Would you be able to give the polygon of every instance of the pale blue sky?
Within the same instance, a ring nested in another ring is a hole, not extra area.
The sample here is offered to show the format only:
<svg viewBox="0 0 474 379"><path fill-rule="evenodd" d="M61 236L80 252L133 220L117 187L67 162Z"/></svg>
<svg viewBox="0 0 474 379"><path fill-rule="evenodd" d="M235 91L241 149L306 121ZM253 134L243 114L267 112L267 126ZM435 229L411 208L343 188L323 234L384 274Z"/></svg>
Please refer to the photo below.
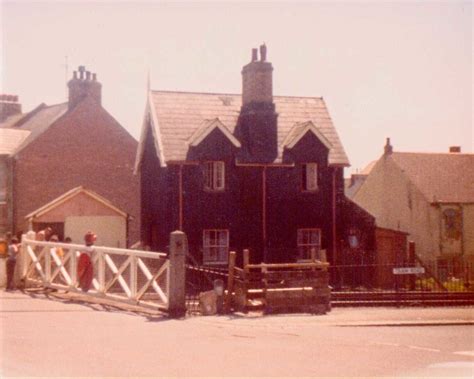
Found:
<svg viewBox="0 0 474 379"><path fill-rule="evenodd" d="M381 156L386 137L391 137L395 151L419 151L446 152L449 145L461 145L463 152L473 152L473 60L473 9L470 1L419 2L303 2L225 3L103 2L1 2L2 59L1 64L1 93L18 94L26 112L42 102L52 104L66 101L64 56L69 61L69 77L79 64L96 73L103 86L103 106L138 139L144 109L148 68L151 72L151 89L164 90L241 93L241 67L250 60L251 49L265 42L268 48L268 58L274 65L274 95L323 96L352 165L346 172L346 176Z"/></svg>

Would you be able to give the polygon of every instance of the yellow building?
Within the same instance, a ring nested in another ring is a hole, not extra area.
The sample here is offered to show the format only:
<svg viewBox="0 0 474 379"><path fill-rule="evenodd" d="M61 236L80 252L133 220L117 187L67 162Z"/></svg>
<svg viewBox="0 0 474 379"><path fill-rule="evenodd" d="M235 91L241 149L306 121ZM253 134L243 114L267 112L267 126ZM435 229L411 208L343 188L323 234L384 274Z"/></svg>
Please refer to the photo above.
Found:
<svg viewBox="0 0 474 379"><path fill-rule="evenodd" d="M452 147L448 153L416 153L394 152L388 138L384 153L374 166L352 200L376 217L377 226L401 231L409 233L409 239L415 242L417 255L428 265L433 264L441 280L451 277L465 277L467 267L472 280L474 264L474 154L462 154L459 147Z"/></svg>

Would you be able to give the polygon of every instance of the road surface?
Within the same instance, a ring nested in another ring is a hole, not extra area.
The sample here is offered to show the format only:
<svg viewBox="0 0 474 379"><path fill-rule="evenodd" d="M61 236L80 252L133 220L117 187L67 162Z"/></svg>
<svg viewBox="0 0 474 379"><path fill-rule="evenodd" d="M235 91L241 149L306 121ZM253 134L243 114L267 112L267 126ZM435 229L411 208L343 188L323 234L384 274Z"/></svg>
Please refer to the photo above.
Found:
<svg viewBox="0 0 474 379"><path fill-rule="evenodd" d="M20 292L8 293L1 292L0 297L1 336L0 355L0 377L21 376L101 377L186 376L284 376L303 377L337 376L342 377L367 376L474 377L474 329L472 325L472 308L445 308L375 309L371 308L335 309L327 315L317 316L304 315L272 316L247 315L243 316L188 317L182 320L170 320L163 317L147 317L117 310L106 310L98 305L76 304L29 296Z"/></svg>

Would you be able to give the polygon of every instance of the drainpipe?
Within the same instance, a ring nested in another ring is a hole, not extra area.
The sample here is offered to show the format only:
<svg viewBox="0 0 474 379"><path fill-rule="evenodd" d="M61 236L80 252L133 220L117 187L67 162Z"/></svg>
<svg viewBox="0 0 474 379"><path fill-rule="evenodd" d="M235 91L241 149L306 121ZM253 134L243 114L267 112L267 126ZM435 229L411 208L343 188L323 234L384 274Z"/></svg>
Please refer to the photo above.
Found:
<svg viewBox="0 0 474 379"><path fill-rule="evenodd" d="M335 266L338 262L337 250L336 223L336 176L337 168L334 167L332 173L332 241L333 259L333 263Z"/></svg>
<svg viewBox="0 0 474 379"><path fill-rule="evenodd" d="M179 226L178 230L182 231L183 229L183 166L181 163L179 166Z"/></svg>
<svg viewBox="0 0 474 379"><path fill-rule="evenodd" d="M262 228L263 248L263 252L264 262L267 262L267 236L266 215L266 171L267 167L268 166L264 165L262 171Z"/></svg>

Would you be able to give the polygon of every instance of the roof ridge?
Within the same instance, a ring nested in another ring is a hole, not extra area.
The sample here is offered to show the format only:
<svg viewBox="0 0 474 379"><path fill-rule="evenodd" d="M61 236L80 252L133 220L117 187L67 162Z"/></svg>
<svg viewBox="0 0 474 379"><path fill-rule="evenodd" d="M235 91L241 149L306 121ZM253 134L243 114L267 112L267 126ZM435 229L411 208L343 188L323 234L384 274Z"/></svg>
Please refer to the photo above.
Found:
<svg viewBox="0 0 474 379"><path fill-rule="evenodd" d="M470 155L474 156L474 153L458 152L452 153L454 152L402 152L394 151L390 154L409 154L416 155L414 154L425 155L442 155L455 156L466 155Z"/></svg>
<svg viewBox="0 0 474 379"><path fill-rule="evenodd" d="M161 93L173 93L190 94L213 95L241 96L243 94L239 93L224 93L214 92L192 91L186 91L164 90L150 90L150 92ZM307 96L287 95L273 95L274 98L289 98L312 99L318 99L323 100L323 96Z"/></svg>

